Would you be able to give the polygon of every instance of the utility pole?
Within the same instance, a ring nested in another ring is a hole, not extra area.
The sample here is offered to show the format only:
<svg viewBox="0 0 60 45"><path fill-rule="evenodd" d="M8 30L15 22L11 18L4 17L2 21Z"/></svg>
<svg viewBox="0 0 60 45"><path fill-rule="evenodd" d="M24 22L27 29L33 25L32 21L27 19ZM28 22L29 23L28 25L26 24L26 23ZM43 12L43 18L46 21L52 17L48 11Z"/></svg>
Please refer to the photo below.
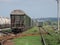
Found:
<svg viewBox="0 0 60 45"><path fill-rule="evenodd" d="M57 1L57 16L58 22L57 20L58 24L58 32L59 30L59 0L55 0Z"/></svg>

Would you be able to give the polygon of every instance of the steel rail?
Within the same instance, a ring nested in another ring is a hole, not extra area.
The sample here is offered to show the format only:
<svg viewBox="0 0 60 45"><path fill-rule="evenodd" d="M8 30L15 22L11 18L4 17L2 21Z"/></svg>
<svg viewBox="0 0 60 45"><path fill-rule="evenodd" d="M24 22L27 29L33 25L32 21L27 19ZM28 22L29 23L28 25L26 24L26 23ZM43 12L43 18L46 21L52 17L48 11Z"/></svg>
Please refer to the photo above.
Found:
<svg viewBox="0 0 60 45"><path fill-rule="evenodd" d="M39 27L39 31L41 38L41 42L42 40L43 45L47 45L42 33L40 28L42 27Z"/></svg>

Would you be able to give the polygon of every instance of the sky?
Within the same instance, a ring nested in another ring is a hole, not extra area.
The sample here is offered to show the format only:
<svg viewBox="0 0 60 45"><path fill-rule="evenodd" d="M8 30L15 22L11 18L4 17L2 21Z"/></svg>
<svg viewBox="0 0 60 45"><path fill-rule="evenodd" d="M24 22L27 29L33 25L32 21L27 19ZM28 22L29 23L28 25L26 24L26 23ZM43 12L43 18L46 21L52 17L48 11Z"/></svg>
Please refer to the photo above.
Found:
<svg viewBox="0 0 60 45"><path fill-rule="evenodd" d="M57 17L57 4L56 0L0 0L0 16L6 17L10 17L10 14L12 10L18 9L23 10L26 14L32 18L40 18L53 17Z"/></svg>

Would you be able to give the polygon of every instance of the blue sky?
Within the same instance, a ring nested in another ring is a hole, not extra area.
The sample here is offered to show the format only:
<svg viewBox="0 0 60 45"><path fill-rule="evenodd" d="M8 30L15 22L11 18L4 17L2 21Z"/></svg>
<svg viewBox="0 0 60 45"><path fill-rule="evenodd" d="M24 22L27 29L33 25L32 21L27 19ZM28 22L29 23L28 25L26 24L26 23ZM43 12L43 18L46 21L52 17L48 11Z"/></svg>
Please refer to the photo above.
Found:
<svg viewBox="0 0 60 45"><path fill-rule="evenodd" d="M32 18L41 18L45 17L43 18L50 17L57 17L57 5L56 0L0 0L0 16L9 17L10 16L10 12L15 9L20 9L26 12L26 14L30 16Z"/></svg>

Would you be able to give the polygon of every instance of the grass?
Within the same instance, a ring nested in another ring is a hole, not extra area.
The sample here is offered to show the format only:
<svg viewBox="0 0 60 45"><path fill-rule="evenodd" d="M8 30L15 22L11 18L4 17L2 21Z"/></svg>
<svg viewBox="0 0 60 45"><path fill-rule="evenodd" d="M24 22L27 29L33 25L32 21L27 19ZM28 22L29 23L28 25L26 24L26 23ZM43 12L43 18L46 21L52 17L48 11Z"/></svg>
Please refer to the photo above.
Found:
<svg viewBox="0 0 60 45"><path fill-rule="evenodd" d="M13 38L14 45L42 45L41 40L41 39L40 35L36 35L34 36L27 36L14 39ZM29 29L26 31L21 34L38 34L39 32L38 27L34 27L30 29Z"/></svg>
<svg viewBox="0 0 60 45"><path fill-rule="evenodd" d="M26 30L28 31L23 32L23 34L38 34L39 32L38 27L33 27L33 28Z"/></svg>
<svg viewBox="0 0 60 45"><path fill-rule="evenodd" d="M42 45L41 41L41 37L39 36L27 36L25 37L14 39L13 40L15 44L16 45Z"/></svg>

